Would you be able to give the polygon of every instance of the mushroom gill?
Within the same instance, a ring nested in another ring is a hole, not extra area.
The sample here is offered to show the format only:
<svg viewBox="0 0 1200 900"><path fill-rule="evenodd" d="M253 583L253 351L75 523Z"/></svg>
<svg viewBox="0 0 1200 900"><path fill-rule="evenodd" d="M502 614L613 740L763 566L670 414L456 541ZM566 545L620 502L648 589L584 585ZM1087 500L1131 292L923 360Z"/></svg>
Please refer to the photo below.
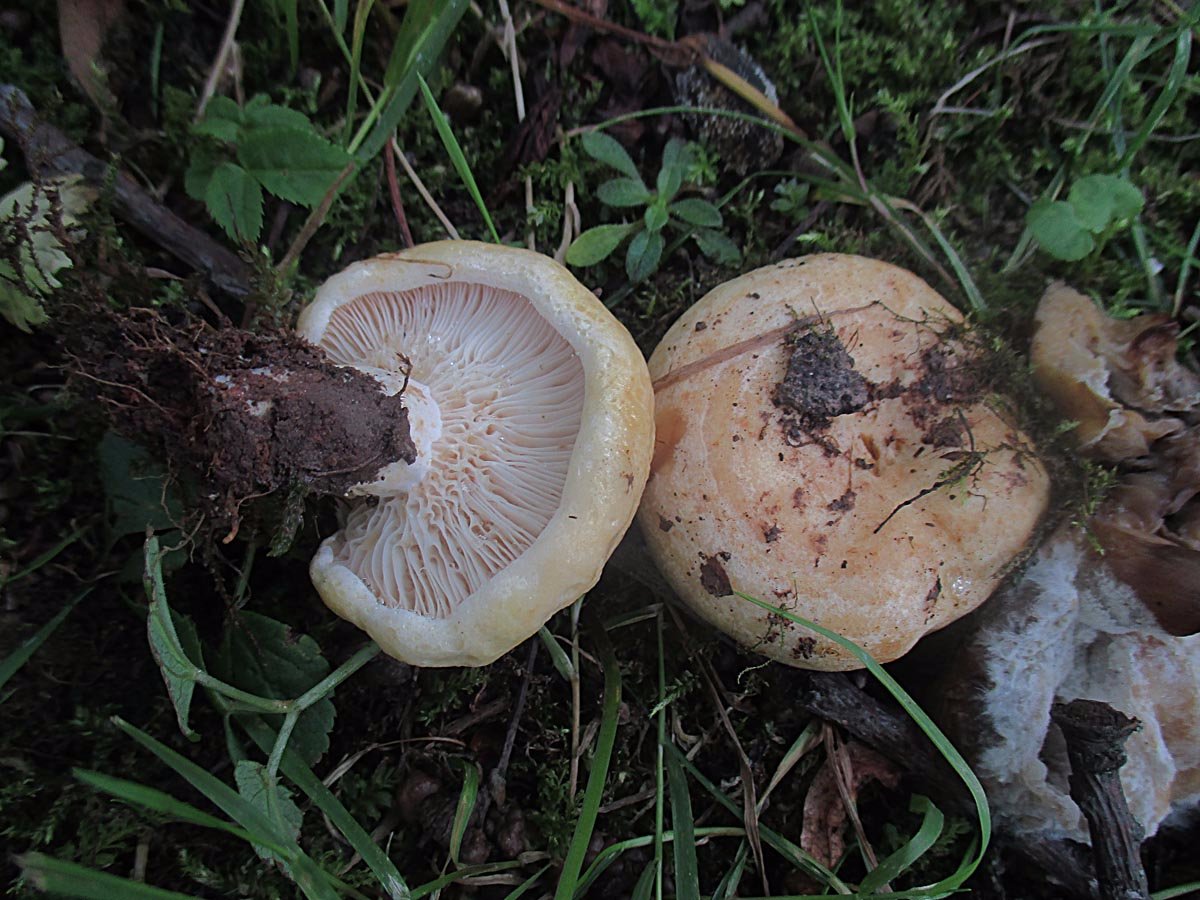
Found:
<svg viewBox="0 0 1200 900"><path fill-rule="evenodd" d="M412 415L414 439L422 453L421 477L401 493L353 506L334 546L335 557L358 573L384 604L431 616L444 616L531 545L557 511L580 423L585 385L582 367L570 344L518 293L457 281L398 292L370 292L334 310L320 344L334 362L408 381L404 390L423 399L424 415ZM362 492L379 493L368 484Z"/></svg>

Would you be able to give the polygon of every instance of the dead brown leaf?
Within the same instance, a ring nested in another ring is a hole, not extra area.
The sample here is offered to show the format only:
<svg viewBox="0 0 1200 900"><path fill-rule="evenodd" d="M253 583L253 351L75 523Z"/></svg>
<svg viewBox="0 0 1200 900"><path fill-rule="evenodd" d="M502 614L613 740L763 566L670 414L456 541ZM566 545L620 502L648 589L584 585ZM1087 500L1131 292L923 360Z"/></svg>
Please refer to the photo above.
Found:
<svg viewBox="0 0 1200 900"><path fill-rule="evenodd" d="M63 55L70 72L83 91L96 106L103 110L112 106L115 101L106 84L101 53L106 34L124 10L125 0L58 0L59 31Z"/></svg>
<svg viewBox="0 0 1200 900"><path fill-rule="evenodd" d="M844 829L851 813L842 795L843 788L850 803L854 803L862 786L874 780L889 788L894 788L899 780L900 772L894 764L866 746L856 742L849 742L840 746L838 754L828 758L817 773L805 799L800 843L802 848L827 867L833 867L845 851Z"/></svg>

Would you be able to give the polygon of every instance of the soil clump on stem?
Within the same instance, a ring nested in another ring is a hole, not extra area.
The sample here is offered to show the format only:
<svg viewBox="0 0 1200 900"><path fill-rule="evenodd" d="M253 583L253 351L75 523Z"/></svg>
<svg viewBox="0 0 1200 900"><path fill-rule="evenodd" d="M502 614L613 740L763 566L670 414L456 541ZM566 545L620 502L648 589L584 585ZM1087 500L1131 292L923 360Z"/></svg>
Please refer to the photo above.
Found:
<svg viewBox="0 0 1200 900"><path fill-rule="evenodd" d="M135 309L125 313L88 309L86 327L64 327L67 368L79 396L106 407L117 430L149 448L174 469L186 471L199 481L197 504L215 528L228 529L227 541L237 532L240 508L245 501L298 486L317 494L343 495L352 485L372 479L382 466L400 459L410 463L417 458L401 393L388 397L376 380L355 370L333 365L318 348L287 332L255 333L231 327L216 329L196 320L175 325L153 310Z"/></svg>

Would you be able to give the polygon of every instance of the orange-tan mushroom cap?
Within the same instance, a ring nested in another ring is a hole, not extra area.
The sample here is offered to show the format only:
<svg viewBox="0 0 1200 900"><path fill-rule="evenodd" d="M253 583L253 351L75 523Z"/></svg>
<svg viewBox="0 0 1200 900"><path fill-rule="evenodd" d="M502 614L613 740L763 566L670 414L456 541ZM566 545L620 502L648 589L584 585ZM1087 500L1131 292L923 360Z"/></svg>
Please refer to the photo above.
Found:
<svg viewBox="0 0 1200 900"><path fill-rule="evenodd" d="M593 295L553 260L529 251L473 242L447 240L356 263L326 282L299 320L299 332L337 362L375 375L389 392L404 389L418 462L381 465L378 480L352 488L341 529L322 544L309 570L324 603L371 635L388 654L417 666L486 665L533 634L549 617L590 589L633 517L647 474L653 438L653 397L643 357L628 333Z"/></svg>
<svg viewBox="0 0 1200 900"><path fill-rule="evenodd" d="M926 633L941 627L983 602L1027 543L1048 502L1048 478L1024 435L999 410L971 364L974 352L955 334L963 317L920 278L895 266L855 256L824 254L765 267L718 286L672 325L649 361L656 392L657 441L639 518L656 561L677 592L699 615L749 648L794 666L830 670L858 668L859 662L838 646L737 596L739 591L784 608L854 640L882 662L898 658Z"/></svg>

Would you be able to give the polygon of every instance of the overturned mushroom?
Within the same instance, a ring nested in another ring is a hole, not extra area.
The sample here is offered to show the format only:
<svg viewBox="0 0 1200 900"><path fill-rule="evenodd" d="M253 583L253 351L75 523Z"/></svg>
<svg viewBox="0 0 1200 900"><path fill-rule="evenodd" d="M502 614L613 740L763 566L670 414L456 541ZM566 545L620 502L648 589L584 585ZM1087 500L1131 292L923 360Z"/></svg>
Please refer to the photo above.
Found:
<svg viewBox="0 0 1200 900"><path fill-rule="evenodd" d="M299 332L339 363L373 375L392 393L403 391L417 454L416 463L390 462L371 480L352 487L342 529L324 542L310 566L312 578L326 605L370 634L390 655L417 665L486 665L536 631L551 615L589 589L631 520L646 477L652 440L652 396L643 358L625 329L566 270L539 254L494 245L446 241L358 263L326 282L300 318Z"/></svg>
<svg viewBox="0 0 1200 900"><path fill-rule="evenodd" d="M919 637L956 619L985 600L1029 538L1047 503L1047 477L1023 435L995 406L958 312L919 278L895 266L859 257L826 253L759 269L716 288L674 323L649 361L656 392L657 442L639 518L654 557L676 591L700 616L756 651L800 668L854 669L859 663L839 647L736 596L739 591L793 611L854 640L884 662L904 654Z"/></svg>
<svg viewBox="0 0 1200 900"><path fill-rule="evenodd" d="M1039 306L1032 354L1036 378L1076 427L1073 432L1082 453L1118 466L1118 481L1084 529L1065 525L1043 545L1021 578L1003 589L962 635L944 703L946 722L970 753L1005 826L1020 834L1087 840L1083 817L1067 791L1068 766L1061 733L1051 722L1052 703L1082 698L1103 701L1143 723L1125 745L1129 760L1120 771L1130 810L1149 837L1175 808L1195 807L1200 797L1200 528L1200 377L1176 361L1177 326L1164 316L1149 314L1123 321L1109 317L1087 297L1059 283L1048 288Z"/></svg>

